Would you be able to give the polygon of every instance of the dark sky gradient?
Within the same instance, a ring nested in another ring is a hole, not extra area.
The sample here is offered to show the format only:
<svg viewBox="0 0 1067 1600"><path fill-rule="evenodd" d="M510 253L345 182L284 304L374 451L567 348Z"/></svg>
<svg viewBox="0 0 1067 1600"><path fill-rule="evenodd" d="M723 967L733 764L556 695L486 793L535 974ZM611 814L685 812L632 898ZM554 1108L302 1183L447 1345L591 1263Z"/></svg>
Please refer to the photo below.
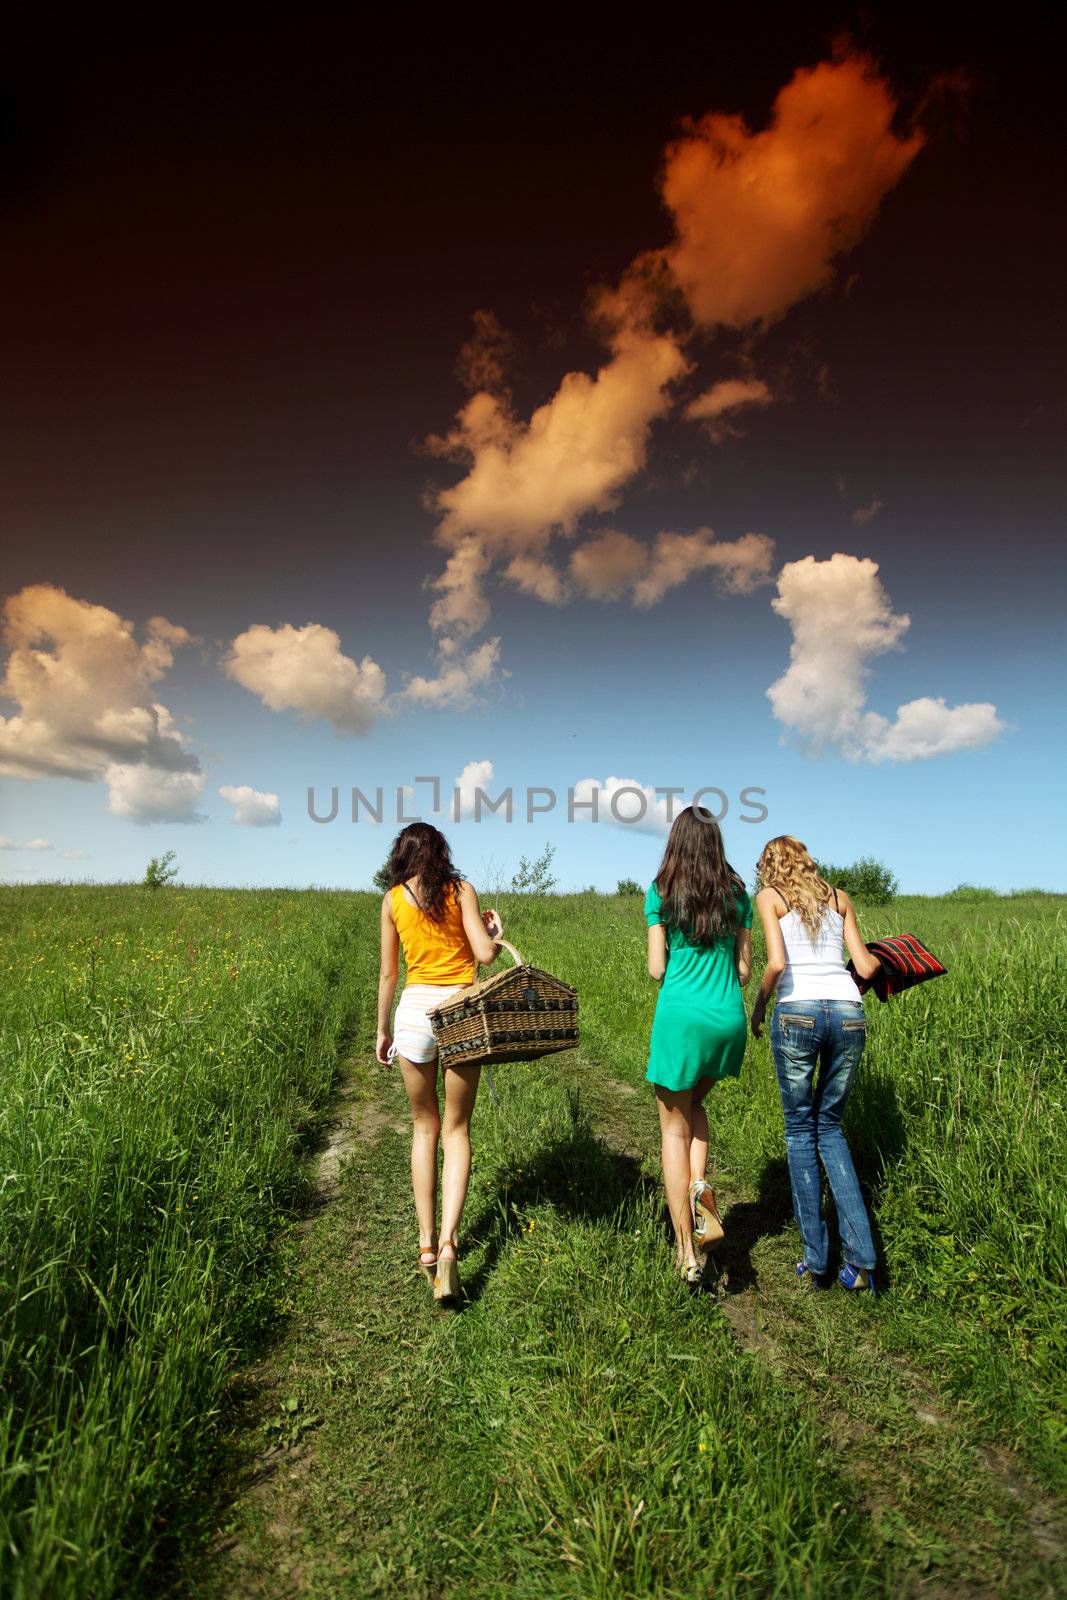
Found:
<svg viewBox="0 0 1067 1600"><path fill-rule="evenodd" d="M908 112L936 72L964 68L973 84L965 101L928 114L935 134L846 265L854 286L798 305L763 345L761 369L790 373L795 400L762 416L746 440L709 452L690 425L667 423L655 435L652 482L628 495L630 514L710 522L724 538L771 517L784 556L812 543L811 512L835 466L863 500L892 475L913 481L924 525L950 566L970 540L1004 537L997 520L1010 505L1015 554L1049 551L1057 501L1050 469L1064 421L1060 254L1048 246L1061 209L1063 165L1052 7L1013 8L1009 32L961 12L910 23L848 7L735 34L698 8L674 14L662 37L575 25L506 43L411 19L386 36L332 27L185 23L165 35L131 22L102 27L25 8L7 33L3 213L3 517L15 550L9 585L39 577L74 583L87 545L98 583L144 559L145 541L174 544L175 569L210 560L219 581L246 576L248 551L285 565L295 534L341 556L357 542L365 560L376 535L424 547L433 523L417 502L424 481L451 482L453 468L417 454L412 442L445 425L464 396L452 369L475 307L492 307L518 338L514 399L522 414L552 394L563 370L605 358L582 325L582 293L668 234L653 185L661 151L682 113L736 108L758 127L795 67L822 58L838 25L875 50ZM753 493L760 451L775 464L767 495ZM825 362L832 397L817 401L814 379ZM951 529L928 525L949 493ZM702 464L688 491L678 481L690 458ZM1026 506L1000 491L1022 484Z"/></svg>

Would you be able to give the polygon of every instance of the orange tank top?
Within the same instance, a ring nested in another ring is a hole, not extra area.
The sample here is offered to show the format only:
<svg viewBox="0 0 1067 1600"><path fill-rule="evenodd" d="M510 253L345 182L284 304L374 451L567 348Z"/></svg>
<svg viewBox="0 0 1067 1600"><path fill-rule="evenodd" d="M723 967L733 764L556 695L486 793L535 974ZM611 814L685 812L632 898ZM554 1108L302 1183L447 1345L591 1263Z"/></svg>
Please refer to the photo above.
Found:
<svg viewBox="0 0 1067 1600"><path fill-rule="evenodd" d="M437 924L425 911L410 904L400 884L391 890L391 910L404 953L408 984L454 985L474 983L477 965L463 926L461 907L454 892L447 896L442 920Z"/></svg>

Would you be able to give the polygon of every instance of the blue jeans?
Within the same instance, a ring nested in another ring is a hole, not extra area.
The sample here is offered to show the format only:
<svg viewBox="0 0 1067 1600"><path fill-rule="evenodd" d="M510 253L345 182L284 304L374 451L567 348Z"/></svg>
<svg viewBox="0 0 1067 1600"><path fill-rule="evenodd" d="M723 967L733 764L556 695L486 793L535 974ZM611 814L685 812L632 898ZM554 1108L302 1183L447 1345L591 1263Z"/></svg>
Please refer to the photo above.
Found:
<svg viewBox="0 0 1067 1600"><path fill-rule="evenodd" d="M803 1242L805 1259L813 1273L821 1275L828 1271L828 1234L822 1211L819 1157L825 1170L835 1203L845 1260L857 1266L874 1269L876 1257L869 1221L841 1121L866 1040L866 1019L862 1002L839 999L779 1001L772 1016L770 1041L784 1112L786 1147L794 1211Z"/></svg>

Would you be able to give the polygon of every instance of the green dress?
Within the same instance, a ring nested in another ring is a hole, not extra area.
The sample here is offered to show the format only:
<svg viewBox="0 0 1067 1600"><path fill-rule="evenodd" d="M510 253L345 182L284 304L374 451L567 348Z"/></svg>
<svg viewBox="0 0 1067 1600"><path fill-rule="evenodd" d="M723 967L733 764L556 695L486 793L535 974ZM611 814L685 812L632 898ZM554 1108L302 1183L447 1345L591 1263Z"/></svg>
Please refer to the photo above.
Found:
<svg viewBox="0 0 1067 1600"><path fill-rule="evenodd" d="M678 927L667 927L668 959L653 1018L646 1080L674 1091L693 1087L700 1079L739 1076L747 1038L747 1021L734 960L735 936L721 937L709 946L692 945ZM654 881L647 891L644 910L648 926L663 923L660 895ZM742 890L738 898L742 927L751 928L753 911L750 897Z"/></svg>

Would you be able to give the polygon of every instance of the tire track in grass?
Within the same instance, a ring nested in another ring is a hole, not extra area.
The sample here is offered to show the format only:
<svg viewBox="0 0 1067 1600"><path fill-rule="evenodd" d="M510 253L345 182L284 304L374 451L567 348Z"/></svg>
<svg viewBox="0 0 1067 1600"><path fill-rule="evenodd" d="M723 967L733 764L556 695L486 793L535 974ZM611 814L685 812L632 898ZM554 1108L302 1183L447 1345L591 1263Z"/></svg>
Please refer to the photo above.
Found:
<svg viewBox="0 0 1067 1600"><path fill-rule="evenodd" d="M308 1233L290 1333L274 1358L273 1387L316 1423L257 1486L232 1504L223 1537L187 1578L187 1592L203 1597L317 1595L535 1595L883 1594L884 1576L828 1457L796 1411L736 1351L712 1305L686 1296L664 1256L658 1206L636 1167L594 1137L561 1083L545 1077L501 1084L501 1105L480 1104L478 1182L472 1189L461 1257L470 1300L460 1313L440 1314L413 1264L406 1138L385 1127L375 1143L360 1143L341 1169L339 1198L320 1212ZM403 1112L397 1079L369 1066L357 1073L359 1096Z"/></svg>
<svg viewBox="0 0 1067 1600"><path fill-rule="evenodd" d="M265 1365L243 1433L248 1479L214 1548L189 1576L186 1592L206 1600L323 1595L625 1596L784 1595L1046 1596L1056 1594L1056 1514L1017 1474L1015 1496L957 1410L946 1407L923 1375L877 1348L877 1307L796 1293L781 1203L722 1196L728 1236L717 1293L688 1298L671 1271L657 1180L647 1154L655 1114L633 1090L567 1056L539 1073L499 1073L500 1105L481 1095L475 1123L475 1173L461 1253L468 1303L457 1315L435 1309L414 1260L405 1100L395 1075L357 1061L341 1134L334 1195L306 1228L289 1335Z"/></svg>

